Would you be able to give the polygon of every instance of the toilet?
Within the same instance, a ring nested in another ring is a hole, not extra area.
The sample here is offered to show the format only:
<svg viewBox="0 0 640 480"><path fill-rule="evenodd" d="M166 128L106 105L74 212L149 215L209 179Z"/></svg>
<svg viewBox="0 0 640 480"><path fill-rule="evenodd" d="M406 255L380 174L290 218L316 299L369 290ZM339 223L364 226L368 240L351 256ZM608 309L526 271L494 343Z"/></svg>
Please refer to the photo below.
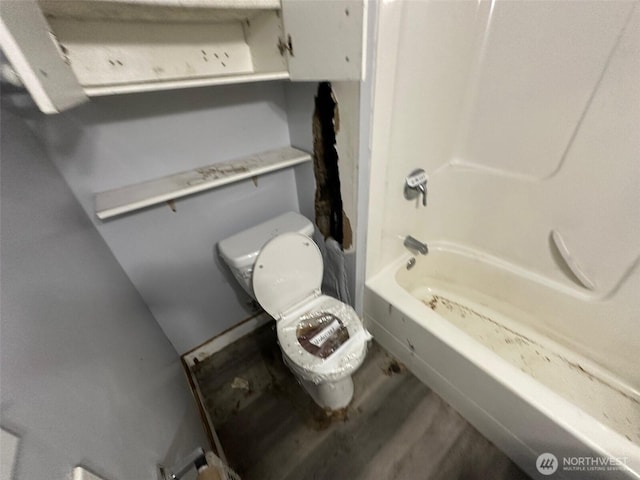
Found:
<svg viewBox="0 0 640 480"><path fill-rule="evenodd" d="M334 298L320 293L324 266L320 250L311 238L314 230L313 224L300 214L289 212L221 241L218 245L219 253L243 288L276 320L277 335L284 361L303 387L320 407L332 411L347 407L353 397L352 375L364 361L370 336L352 307Z"/></svg>

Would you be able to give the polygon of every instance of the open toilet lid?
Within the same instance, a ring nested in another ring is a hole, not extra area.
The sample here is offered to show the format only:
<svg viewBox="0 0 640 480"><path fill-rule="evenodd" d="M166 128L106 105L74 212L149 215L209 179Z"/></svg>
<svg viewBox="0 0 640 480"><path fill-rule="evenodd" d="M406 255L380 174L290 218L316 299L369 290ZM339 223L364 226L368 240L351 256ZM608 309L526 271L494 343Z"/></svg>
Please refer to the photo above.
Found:
<svg viewBox="0 0 640 480"><path fill-rule="evenodd" d="M280 318L281 314L306 298L311 297L313 293L321 288L323 272L323 260L319 249L312 239L301 233L290 232L279 235L268 242L262 249L256 260L253 273L253 290L256 298L265 311L276 319Z"/></svg>

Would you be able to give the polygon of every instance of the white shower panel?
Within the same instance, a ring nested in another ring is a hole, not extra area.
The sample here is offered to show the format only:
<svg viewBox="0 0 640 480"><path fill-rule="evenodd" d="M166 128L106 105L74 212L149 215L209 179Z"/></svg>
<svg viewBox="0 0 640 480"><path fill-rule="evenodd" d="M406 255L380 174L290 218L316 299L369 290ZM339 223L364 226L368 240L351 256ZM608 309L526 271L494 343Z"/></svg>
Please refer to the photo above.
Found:
<svg viewBox="0 0 640 480"><path fill-rule="evenodd" d="M498 300L532 316L531 325L538 333L578 354L624 384L636 400L640 390L638 314L640 307L640 79L640 3L623 1L559 2L484 0L477 2L445 2L435 1L383 2L380 6L375 87L367 257L367 282L394 263L406 265L404 240L409 234L430 246L429 259L439 244L455 252L447 262L434 266L430 274L444 275L453 286L487 295L491 289ZM404 199L402 191L406 175L421 167L428 176L428 205ZM482 278L451 260L462 255L477 260L488 273ZM497 283L495 272L507 264L515 280ZM516 290L513 286L519 282L538 286ZM403 305L387 305L392 312Z"/></svg>
<svg viewBox="0 0 640 480"><path fill-rule="evenodd" d="M497 2L485 24L482 41L475 44L476 67L467 81L467 103L459 129L460 134L452 160L477 168L484 168L496 174L514 175L532 179L543 179L554 174L563 158L608 64L632 6L621 2L591 2L579 4L575 2Z"/></svg>

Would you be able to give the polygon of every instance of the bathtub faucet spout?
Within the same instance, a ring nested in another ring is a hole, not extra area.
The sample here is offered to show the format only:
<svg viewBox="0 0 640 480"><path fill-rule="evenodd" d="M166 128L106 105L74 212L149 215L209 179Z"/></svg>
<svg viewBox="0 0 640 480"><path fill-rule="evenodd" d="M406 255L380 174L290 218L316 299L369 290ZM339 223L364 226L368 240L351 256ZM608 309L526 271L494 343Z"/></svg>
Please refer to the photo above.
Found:
<svg viewBox="0 0 640 480"><path fill-rule="evenodd" d="M404 246L413 251L416 251L424 255L428 254L428 248L426 244L409 235L404 239Z"/></svg>

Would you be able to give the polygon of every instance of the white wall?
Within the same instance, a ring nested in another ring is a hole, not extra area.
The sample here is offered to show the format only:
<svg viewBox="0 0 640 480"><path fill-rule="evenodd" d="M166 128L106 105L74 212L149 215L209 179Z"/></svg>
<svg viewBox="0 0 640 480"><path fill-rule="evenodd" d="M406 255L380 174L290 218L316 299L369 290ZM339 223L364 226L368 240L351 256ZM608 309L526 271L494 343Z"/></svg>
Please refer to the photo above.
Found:
<svg viewBox="0 0 640 480"><path fill-rule="evenodd" d="M290 143L283 86L279 81L262 83L96 98L84 106L60 115L39 118L32 123L58 168L177 351L184 353L249 316L256 310L213 250L217 242L248 227L289 210L299 210L294 171L290 169L259 177L257 186L248 180L176 201L177 213L164 204L103 222L94 216L93 194L97 192L193 168L240 157L286 145Z"/></svg>
<svg viewBox="0 0 640 480"><path fill-rule="evenodd" d="M178 357L125 273L85 214L37 139L20 118L2 109L1 247L2 282L0 343L1 393L0 411L2 427L16 434L20 441L15 480L46 480L67 478L75 464L82 464L107 479L156 479L156 464L164 461L173 462L197 446L206 444L194 401L189 391Z"/></svg>
<svg viewBox="0 0 640 480"><path fill-rule="evenodd" d="M313 152L313 143L312 120L314 109L314 100L317 90L317 82L292 82L285 85L286 112L291 145L311 153ZM314 200L315 196L315 181L313 167L313 163L309 162L295 167L298 199L300 204L300 213L314 222L315 216Z"/></svg>
<svg viewBox="0 0 640 480"><path fill-rule="evenodd" d="M608 314L550 320L558 336L567 338L616 373L638 382L633 351L640 347L637 331L638 298L616 296L622 289L640 291L638 268L640 253L640 144L637 137L640 120L640 10L637 2L520 2L483 0L479 2L391 2L381 4L374 107L373 148L367 263L369 277L404 251L401 240L409 233L427 242L449 242L500 258L592 301L609 301ZM593 293L582 288L563 266L549 240L552 229L560 231L578 263L597 284ZM405 175L419 166L430 174L428 208L406 201L401 194Z"/></svg>

